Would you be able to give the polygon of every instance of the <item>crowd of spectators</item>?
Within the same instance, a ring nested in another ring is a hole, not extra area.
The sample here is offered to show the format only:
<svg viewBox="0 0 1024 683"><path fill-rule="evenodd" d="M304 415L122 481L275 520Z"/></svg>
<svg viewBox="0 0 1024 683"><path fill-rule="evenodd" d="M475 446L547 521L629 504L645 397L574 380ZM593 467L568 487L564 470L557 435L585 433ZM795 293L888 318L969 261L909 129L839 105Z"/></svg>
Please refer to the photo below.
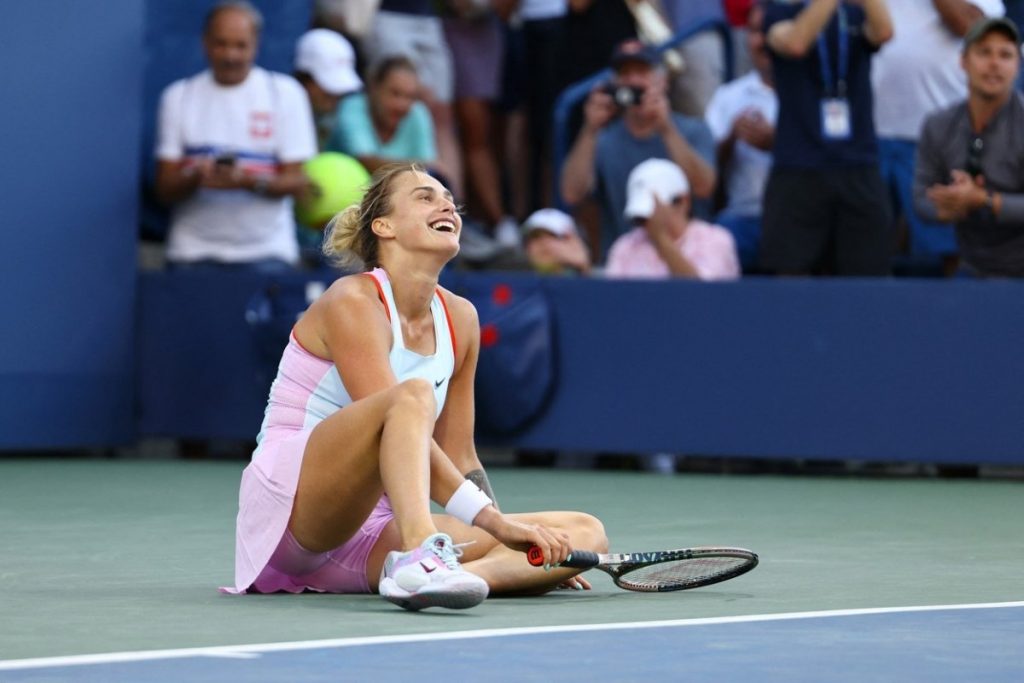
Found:
<svg viewBox="0 0 1024 683"><path fill-rule="evenodd" d="M275 73L256 66L263 18L249 2L220 2L206 17L202 38L209 69L167 86L160 101L154 195L171 209L166 261L175 268L242 267L271 270L299 266L301 254L292 204L320 191L302 165L320 152L351 155L371 172L389 161L415 161L430 169L465 207L464 256L456 262L473 268L518 267L556 274L733 279L743 274L1024 276L1024 148L1024 101L1019 93L1020 35L1009 17L1022 3L993 0L730 0L699 2L676 0L315 0L312 27L296 42L292 74ZM556 131L553 116L560 92L605 68L605 74L579 103L568 130ZM667 51L654 43L698 26L704 27ZM556 132L568 135L568 150L555 149ZM726 80L727 63L738 66L736 78Z"/></svg>

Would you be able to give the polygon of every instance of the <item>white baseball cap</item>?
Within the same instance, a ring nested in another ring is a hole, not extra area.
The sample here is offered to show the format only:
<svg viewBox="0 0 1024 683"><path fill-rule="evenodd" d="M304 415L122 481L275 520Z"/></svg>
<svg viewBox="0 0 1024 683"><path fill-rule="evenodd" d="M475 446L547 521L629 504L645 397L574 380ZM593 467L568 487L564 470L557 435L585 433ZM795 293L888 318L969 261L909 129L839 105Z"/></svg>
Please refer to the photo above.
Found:
<svg viewBox="0 0 1024 683"><path fill-rule="evenodd" d="M528 234L537 230L545 231L559 237L571 236L577 232L573 219L563 211L552 208L545 208L533 212L523 224L523 231Z"/></svg>
<svg viewBox="0 0 1024 683"><path fill-rule="evenodd" d="M627 219L645 219L651 216L654 210L655 197L663 204L670 204L680 196L688 195L690 190L688 181L682 170L677 164L665 159L652 158L640 163L630 172L627 182L627 196L624 214Z"/></svg>
<svg viewBox="0 0 1024 683"><path fill-rule="evenodd" d="M355 70L355 55L351 44L337 32L327 29L319 28L308 31L298 40L295 59L295 70L309 73L320 87L329 94L339 96L361 89L363 84Z"/></svg>

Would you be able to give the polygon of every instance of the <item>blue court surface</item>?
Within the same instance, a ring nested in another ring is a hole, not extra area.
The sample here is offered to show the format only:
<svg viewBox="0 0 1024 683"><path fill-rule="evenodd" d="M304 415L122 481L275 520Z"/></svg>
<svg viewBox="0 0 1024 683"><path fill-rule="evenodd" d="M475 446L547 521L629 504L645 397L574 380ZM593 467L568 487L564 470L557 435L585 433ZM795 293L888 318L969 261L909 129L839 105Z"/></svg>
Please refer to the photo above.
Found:
<svg viewBox="0 0 1024 683"><path fill-rule="evenodd" d="M117 683L137 680L158 683L185 681L209 682L352 681L546 681L578 678L616 681L683 680L812 682L817 681L899 681L1017 683L1024 680L1024 602L850 610L578 626L500 629L269 644L0 661L0 679L3 683L58 681Z"/></svg>

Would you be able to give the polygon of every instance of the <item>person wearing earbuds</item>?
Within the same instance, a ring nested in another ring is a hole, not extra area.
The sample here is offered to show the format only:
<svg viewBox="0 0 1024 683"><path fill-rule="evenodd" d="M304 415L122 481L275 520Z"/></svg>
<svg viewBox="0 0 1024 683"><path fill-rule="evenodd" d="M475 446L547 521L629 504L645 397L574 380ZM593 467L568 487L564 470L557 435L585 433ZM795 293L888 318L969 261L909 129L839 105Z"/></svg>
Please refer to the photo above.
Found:
<svg viewBox="0 0 1024 683"><path fill-rule="evenodd" d="M283 355L253 457L242 477L237 524L235 585L229 592L289 592L378 593L387 600L412 611L428 607L470 608L492 594L538 594L560 586L590 588L574 569L551 568L565 560L573 547L604 552L608 545L602 524L595 517L579 512L504 513L499 508L474 446L474 378L480 345L479 321L472 303L437 285L442 267L458 253L462 221L448 189L419 166L402 162L378 168L362 200L337 215L328 226L324 252L350 267L357 260L366 271L339 278L297 321ZM549 572L531 566L523 552L536 545L542 550ZM444 507L446 514L431 514L431 500Z"/></svg>

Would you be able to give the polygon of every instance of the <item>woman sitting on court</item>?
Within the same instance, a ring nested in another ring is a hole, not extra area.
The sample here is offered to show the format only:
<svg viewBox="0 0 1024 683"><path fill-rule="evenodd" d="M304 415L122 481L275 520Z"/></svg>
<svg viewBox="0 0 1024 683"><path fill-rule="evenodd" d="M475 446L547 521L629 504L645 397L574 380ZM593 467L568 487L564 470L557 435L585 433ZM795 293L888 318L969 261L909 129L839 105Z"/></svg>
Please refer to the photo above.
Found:
<svg viewBox="0 0 1024 683"><path fill-rule="evenodd" d="M604 552L608 543L601 522L588 514L572 512L505 514L498 510L474 446L474 377L480 344L478 319L472 304L437 285L442 267L458 253L462 221L447 189L417 165L389 165L379 170L360 204L349 207L331 222L324 252L341 260L354 254L372 271L339 278L298 320L282 357L252 461L242 476L236 550L236 590L359 593L379 591L385 598L410 610L433 606L465 608L478 604L490 593L541 593L562 584L581 589L590 586L571 569L537 570L521 552L537 544L551 567L563 561L573 547ZM446 514L431 515L430 500L444 506Z"/></svg>

